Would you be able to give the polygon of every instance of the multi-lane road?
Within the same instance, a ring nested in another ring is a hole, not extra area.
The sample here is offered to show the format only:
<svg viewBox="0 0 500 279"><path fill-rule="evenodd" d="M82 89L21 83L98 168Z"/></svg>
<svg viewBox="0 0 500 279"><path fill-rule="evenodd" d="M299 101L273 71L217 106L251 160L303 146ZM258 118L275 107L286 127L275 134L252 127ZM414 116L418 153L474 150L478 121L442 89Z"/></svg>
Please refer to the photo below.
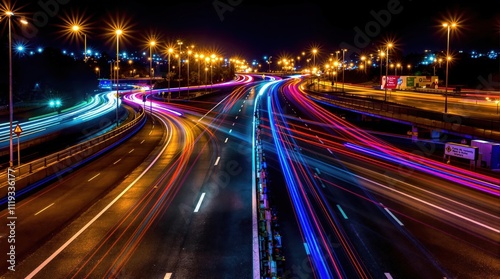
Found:
<svg viewBox="0 0 500 279"><path fill-rule="evenodd" d="M444 164L380 139L354 126L335 114L335 109L315 102L304 93L299 79L247 78L222 85L214 93L182 102L169 102L158 98L149 105L153 112L143 129L118 147L16 203L16 227L0 234L1 266L2 278L255 278L261 275L256 240L255 203L256 181L254 136L257 116L268 167L270 203L277 213L279 227L273 228L282 235L282 253L286 259L279 272L289 278L492 278L500 272L499 253L499 178ZM142 103L141 93L132 93L123 97L128 101ZM7 269L13 264L7 261L11 250L15 253L14 271ZM8 241L13 232L16 243L13 250ZM7 224L8 211L4 209L0 214Z"/></svg>

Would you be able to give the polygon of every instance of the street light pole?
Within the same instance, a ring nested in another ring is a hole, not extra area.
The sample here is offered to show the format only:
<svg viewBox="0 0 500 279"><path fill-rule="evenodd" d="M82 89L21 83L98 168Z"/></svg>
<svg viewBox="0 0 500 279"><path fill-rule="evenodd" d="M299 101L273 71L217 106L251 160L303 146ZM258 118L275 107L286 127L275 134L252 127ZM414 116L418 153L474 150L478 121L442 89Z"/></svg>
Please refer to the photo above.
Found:
<svg viewBox="0 0 500 279"><path fill-rule="evenodd" d="M190 56L190 55L192 52L193 51L189 50L187 52L187 61L186 59L187 67L187 93L189 97L189 85L190 79L189 81L190 77L189 68L190 60L189 62Z"/></svg>
<svg viewBox="0 0 500 279"><path fill-rule="evenodd" d="M389 57L389 47L392 47L392 45L390 42L386 47L386 72L385 79L386 79L384 87L385 90L384 95L384 102L387 101L387 96L388 78L388 69L389 63L388 65Z"/></svg>
<svg viewBox="0 0 500 279"><path fill-rule="evenodd" d="M456 25L456 23L444 23L443 26L447 28L447 42L446 59L446 63L445 82L445 104L444 113L447 113L448 98L447 94L448 88L448 77L449 61L450 59L449 54L450 34L451 27L455 27Z"/></svg>
<svg viewBox="0 0 500 279"><path fill-rule="evenodd" d="M152 79L153 79L152 64L152 49L155 45L155 41L151 41L150 44L150 69L149 67L150 77L150 111L151 117L152 115L152 88L153 84Z"/></svg>
<svg viewBox="0 0 500 279"><path fill-rule="evenodd" d="M118 29L115 31L116 35L116 124L117 128L119 124L118 118L119 102L120 99L119 98L119 37L122 33L122 29Z"/></svg>
<svg viewBox="0 0 500 279"><path fill-rule="evenodd" d="M9 164L12 168L13 164L13 80L12 75L13 77L12 70L12 42L11 17L14 15L13 12L8 11L6 14L8 17L8 29L9 51L9 106L10 128L10 136L9 138L10 156Z"/></svg>
<svg viewBox="0 0 500 279"><path fill-rule="evenodd" d="M171 49L170 47L168 50L168 69L167 74L168 80L167 78L168 84L168 94L170 94L170 83L171 73L170 75L171 67L170 69L171 65L171 60L170 62L171 58L171 54L173 51L172 47Z"/></svg>
<svg viewBox="0 0 500 279"><path fill-rule="evenodd" d="M343 61L342 62L342 90L343 94L345 94L344 89L344 74L345 64L344 66L345 58L345 51L347 51L347 49L342 49L342 55L343 53L342 57Z"/></svg>
<svg viewBox="0 0 500 279"><path fill-rule="evenodd" d="M9 60L9 128L10 132L9 137L9 154L10 152L9 166L12 167L13 165L13 116L14 112L13 107L13 82L12 59L12 24L11 19L15 14L11 11L6 11L5 14L8 18L8 38ZM25 25L28 24L26 20L21 19L21 23Z"/></svg>
<svg viewBox="0 0 500 279"><path fill-rule="evenodd" d="M178 63L179 67L179 80L178 84L179 88L178 94L178 98L180 98L180 94L181 90L180 91L181 85L180 86L181 82L181 57L182 41L178 40L177 41L177 42L179 46L179 59Z"/></svg>

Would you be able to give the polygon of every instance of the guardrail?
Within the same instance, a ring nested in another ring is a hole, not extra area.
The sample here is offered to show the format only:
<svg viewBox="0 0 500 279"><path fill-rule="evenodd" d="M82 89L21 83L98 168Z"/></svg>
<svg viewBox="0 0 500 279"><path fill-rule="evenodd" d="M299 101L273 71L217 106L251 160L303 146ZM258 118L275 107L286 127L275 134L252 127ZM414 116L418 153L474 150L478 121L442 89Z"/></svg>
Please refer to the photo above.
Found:
<svg viewBox="0 0 500 279"><path fill-rule="evenodd" d="M440 112L429 111L407 106L363 98L347 97L340 95L329 95L326 97L321 94L311 94L315 99L327 102L339 107L348 109L394 121L403 122L423 128L441 130L447 133L457 135L473 137L496 141L500 141L500 121L467 117L458 115L444 114Z"/></svg>
<svg viewBox="0 0 500 279"><path fill-rule="evenodd" d="M61 176L75 168L93 159L102 153L112 148L130 137L138 131L146 123L146 115L141 105L129 104L135 107L139 113L135 115L134 119L113 130L89 140L36 160L17 166L9 168L0 174L0 204L6 203L8 181L15 177L16 196L19 196L37 187L43 183Z"/></svg>

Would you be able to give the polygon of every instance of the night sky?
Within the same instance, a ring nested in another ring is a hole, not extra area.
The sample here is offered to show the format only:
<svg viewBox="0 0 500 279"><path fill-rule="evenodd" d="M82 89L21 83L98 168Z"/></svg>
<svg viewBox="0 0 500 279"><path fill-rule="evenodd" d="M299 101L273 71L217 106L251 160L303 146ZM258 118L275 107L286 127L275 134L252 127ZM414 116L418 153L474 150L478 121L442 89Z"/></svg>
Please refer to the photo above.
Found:
<svg viewBox="0 0 500 279"><path fill-rule="evenodd" d="M452 31L450 43L452 49L468 51L473 50L483 51L492 50L498 51L500 47L500 14L497 1L486 0L445 2L436 0L376 1L365 3L354 1L267 1L253 0L161 1L110 1L104 0L98 1L54 0L12 2L18 10L17 15L23 15L35 25L36 31L25 37L29 49L41 46L51 46L61 48L78 48L83 42L70 41L68 35L62 34L64 19L79 18L86 20L87 48L98 48L111 53L116 46L110 26L117 22L125 24L127 32L119 49L128 50L147 49L146 36L156 35L160 44L166 45L180 39L186 44L193 44L202 48L216 50L227 56L238 55L247 59L260 58L265 55L298 55L303 51L309 51L316 46L322 55L329 54L346 47L350 53L372 53L387 41L393 41L398 49L404 53L421 52L426 49L439 51L446 49L446 29L440 25L447 19L457 19L461 28ZM5 21L1 21L0 28L3 43L7 34ZM50 13L38 3L57 3L50 7Z"/></svg>

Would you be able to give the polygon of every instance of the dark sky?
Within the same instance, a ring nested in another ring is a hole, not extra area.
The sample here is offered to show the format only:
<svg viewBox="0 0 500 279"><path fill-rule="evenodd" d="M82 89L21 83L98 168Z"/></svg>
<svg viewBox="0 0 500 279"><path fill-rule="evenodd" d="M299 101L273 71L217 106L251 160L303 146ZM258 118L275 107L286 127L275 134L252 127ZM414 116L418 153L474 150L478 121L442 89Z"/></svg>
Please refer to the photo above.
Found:
<svg viewBox="0 0 500 279"><path fill-rule="evenodd" d="M393 41L398 49L404 53L421 52L426 49L437 50L446 50L446 29L440 25L446 18L459 20L460 28L451 32L450 47L456 50L500 50L500 14L497 0L455 1L397 0L371 1L367 3L355 1L264 1L258 0L156 1L107 1L46 0L40 1L17 0L14 6L29 19L35 23L37 34L29 38L28 47L53 46L63 48L78 48L77 43L55 33L61 31L64 18L84 18L87 22L87 44L89 48L97 47L110 52L117 48L109 26L116 22L125 23L127 28L126 39L120 43L120 49L127 50L147 49L144 43L148 34L157 34L160 38L159 42L164 45L174 42L178 39L201 48L215 50L226 56L239 55L249 60L267 55L287 55L296 56L317 46L322 56L343 48L360 53L373 53L388 40ZM50 7L50 12L38 3L57 3ZM2 38L6 36L4 21L0 23Z"/></svg>

